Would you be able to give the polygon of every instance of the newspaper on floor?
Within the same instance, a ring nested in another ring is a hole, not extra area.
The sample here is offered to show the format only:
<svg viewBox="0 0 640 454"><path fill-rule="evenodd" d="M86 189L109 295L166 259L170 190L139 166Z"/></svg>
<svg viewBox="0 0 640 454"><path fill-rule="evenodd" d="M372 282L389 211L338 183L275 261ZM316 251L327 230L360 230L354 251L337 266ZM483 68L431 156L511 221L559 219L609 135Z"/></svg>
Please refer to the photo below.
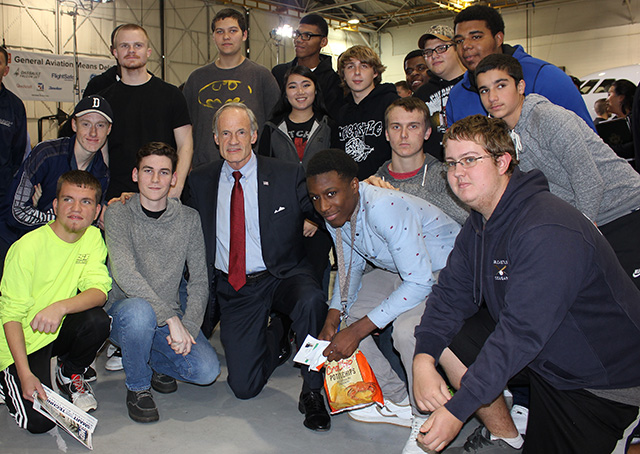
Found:
<svg viewBox="0 0 640 454"><path fill-rule="evenodd" d="M308 366L310 370L320 371L324 365L327 358L322 353L330 343L330 341L324 341L316 339L310 335L307 335L302 345L294 357L294 362Z"/></svg>
<svg viewBox="0 0 640 454"><path fill-rule="evenodd" d="M98 420L59 395L43 384L43 388L47 396L45 401L34 392L34 399L33 408L61 427L88 448L93 451L92 440L92 435L97 424Z"/></svg>

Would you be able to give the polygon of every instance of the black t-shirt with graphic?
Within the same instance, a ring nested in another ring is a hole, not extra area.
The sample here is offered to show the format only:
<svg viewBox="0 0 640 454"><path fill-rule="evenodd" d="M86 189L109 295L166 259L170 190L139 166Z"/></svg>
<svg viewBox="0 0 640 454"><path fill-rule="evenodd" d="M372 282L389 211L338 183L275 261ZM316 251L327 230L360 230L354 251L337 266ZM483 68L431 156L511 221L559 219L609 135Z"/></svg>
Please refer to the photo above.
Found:
<svg viewBox="0 0 640 454"><path fill-rule="evenodd" d="M285 118L288 134L296 148L299 159L302 160L307 142L310 136L314 121L314 117L303 123L295 123L287 117Z"/></svg>

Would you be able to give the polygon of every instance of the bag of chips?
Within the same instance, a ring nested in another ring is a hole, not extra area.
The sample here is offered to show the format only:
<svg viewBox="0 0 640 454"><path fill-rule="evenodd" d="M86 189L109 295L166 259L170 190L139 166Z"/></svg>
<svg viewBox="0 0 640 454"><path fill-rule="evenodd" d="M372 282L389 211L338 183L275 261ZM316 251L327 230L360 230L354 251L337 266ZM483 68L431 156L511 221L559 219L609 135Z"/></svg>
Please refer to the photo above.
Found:
<svg viewBox="0 0 640 454"><path fill-rule="evenodd" d="M327 362L325 372L325 388L332 414L364 407L377 402L381 407L384 403L381 389L373 372L361 350L357 349L350 357L337 361Z"/></svg>

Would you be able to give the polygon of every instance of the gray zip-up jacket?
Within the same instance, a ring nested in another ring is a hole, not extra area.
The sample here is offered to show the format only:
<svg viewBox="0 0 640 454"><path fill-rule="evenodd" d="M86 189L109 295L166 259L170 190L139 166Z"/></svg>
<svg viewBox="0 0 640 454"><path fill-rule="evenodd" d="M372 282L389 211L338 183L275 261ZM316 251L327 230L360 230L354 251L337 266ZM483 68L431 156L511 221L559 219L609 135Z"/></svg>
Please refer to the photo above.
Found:
<svg viewBox="0 0 640 454"><path fill-rule="evenodd" d="M574 113L552 103L544 97L537 94L528 94L525 99L520 117L512 133L520 161L520 168L524 171L540 169L548 179L551 192L571 204L600 226L617 219L640 207L640 175L623 159L617 156L609 146Z"/></svg>
<svg viewBox="0 0 640 454"><path fill-rule="evenodd" d="M261 155L273 157L287 161L298 163L302 162L303 167L305 168L310 159L319 151L332 147L332 128L336 127L331 125L331 120L325 115L321 119L315 118L305 149L302 161L299 158L294 143L289 136L285 119L278 121L267 121L263 130L259 147L257 152Z"/></svg>

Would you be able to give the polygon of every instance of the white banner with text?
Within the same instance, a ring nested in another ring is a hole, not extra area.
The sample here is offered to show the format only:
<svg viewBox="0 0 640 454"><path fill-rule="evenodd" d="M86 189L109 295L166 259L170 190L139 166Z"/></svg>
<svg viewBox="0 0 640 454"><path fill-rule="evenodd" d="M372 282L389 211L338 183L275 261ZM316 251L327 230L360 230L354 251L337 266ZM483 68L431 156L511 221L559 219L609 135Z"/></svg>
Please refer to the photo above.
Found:
<svg viewBox="0 0 640 454"><path fill-rule="evenodd" d="M11 91L24 101L28 100L62 102L74 102L74 57L17 50L8 50L9 56L8 65L10 69L7 75L3 78L2 83ZM102 73L115 64L114 59L84 57L78 57L78 72L80 97L88 81L93 77Z"/></svg>

